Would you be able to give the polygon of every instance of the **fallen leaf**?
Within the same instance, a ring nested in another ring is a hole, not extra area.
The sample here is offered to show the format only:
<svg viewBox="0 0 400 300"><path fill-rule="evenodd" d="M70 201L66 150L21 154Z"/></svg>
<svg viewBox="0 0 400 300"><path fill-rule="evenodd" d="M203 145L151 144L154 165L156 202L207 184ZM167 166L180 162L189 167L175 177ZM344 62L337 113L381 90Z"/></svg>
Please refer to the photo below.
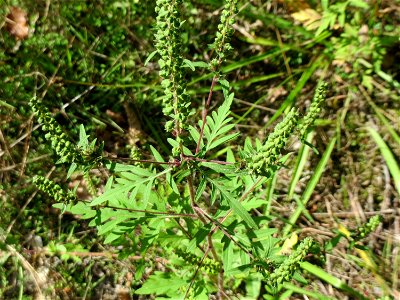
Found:
<svg viewBox="0 0 400 300"><path fill-rule="evenodd" d="M303 24L304 27L308 30L313 30L319 28L321 19L322 17L318 12L313 9L309 8L302 10L292 14L291 15L295 20Z"/></svg>
<svg viewBox="0 0 400 300"><path fill-rule="evenodd" d="M27 14L21 9L17 7L11 7L10 12L7 16L6 19L7 29L10 33L12 35L18 40L22 40L28 37L29 31L29 29L27 21Z"/></svg>

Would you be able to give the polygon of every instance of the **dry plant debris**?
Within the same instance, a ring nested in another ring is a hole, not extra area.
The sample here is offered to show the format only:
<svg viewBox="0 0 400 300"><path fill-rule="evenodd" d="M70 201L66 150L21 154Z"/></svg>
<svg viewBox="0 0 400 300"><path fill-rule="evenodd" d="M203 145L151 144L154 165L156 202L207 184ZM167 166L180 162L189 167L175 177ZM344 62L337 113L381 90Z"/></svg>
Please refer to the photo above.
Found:
<svg viewBox="0 0 400 300"><path fill-rule="evenodd" d="M29 33L29 28L27 20L27 13L20 8L18 7L13 7L15 6L11 7L10 12L7 16L6 18L6 22L7 26L6 27L10 34L14 36L16 40L22 40L27 38Z"/></svg>

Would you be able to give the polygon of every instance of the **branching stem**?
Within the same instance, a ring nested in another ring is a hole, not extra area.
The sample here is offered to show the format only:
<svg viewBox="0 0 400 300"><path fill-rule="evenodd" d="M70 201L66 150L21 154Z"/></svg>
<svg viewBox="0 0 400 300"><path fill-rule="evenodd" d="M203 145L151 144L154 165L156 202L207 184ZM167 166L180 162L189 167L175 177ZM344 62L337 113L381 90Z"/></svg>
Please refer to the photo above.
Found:
<svg viewBox="0 0 400 300"><path fill-rule="evenodd" d="M129 208L118 207L106 205L105 205L101 207L105 207L114 209L123 210L131 212L135 212L144 213L152 215L162 215L168 217L185 218L189 218L196 219L197 217L197 215L193 214L184 214L172 212L167 211L167 212L154 211L146 210L131 209Z"/></svg>

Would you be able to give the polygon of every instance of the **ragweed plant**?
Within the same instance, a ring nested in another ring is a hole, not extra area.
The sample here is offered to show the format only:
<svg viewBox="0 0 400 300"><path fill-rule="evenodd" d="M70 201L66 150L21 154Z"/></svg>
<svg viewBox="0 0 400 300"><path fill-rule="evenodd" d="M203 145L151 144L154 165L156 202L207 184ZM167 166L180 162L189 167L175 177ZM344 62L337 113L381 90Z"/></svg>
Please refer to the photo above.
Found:
<svg viewBox="0 0 400 300"><path fill-rule="evenodd" d="M77 200L62 191L60 187L43 178L37 177L34 181L40 189L48 193L61 203L54 205L90 220L89 225L97 227L97 233L105 238L104 243L123 247L123 255L142 255L144 263L137 266L135 278L139 282L147 266L153 266L154 273L142 277L147 279L134 293L142 295L158 295L171 298L209 299L212 295L220 299L225 298L234 288L231 279L239 285L248 274L259 276L271 293L279 293L284 283L298 278L299 264L307 259L313 241L306 237L288 257L280 252L284 239L270 221L271 217L268 213L264 216L257 215L252 211L265 205L263 194L271 179L289 158L282 155L288 142L299 133L300 139L318 116L325 96L326 84L319 86L308 114L302 119L296 108L291 108L281 122L277 124L264 143L256 140L255 145L247 138L242 151L235 152L227 144L238 137L239 133L232 132L235 126L232 122L231 109L235 98L228 81L219 74L219 69L233 47L229 44L233 31L234 18L237 11L237 0L227 0L220 21L213 46L214 51L208 67L213 77L202 119L197 122L190 122L190 99L186 90L181 35L183 23L180 18L181 1L158 0L156 8L157 17L156 32L156 52L160 55L159 64L165 117L170 118L166 125L167 132L171 132L176 139L168 139L171 151L163 154L153 145L148 145L150 160L141 160L139 164L123 164L100 158L102 147L96 147L96 141L90 142L82 126L77 146L67 141L60 128L46 109L33 100L32 106L62 161L71 164L69 175L82 165L86 171L91 168L106 167L109 177L103 190L89 201ZM209 115L214 88L219 85L224 101ZM165 257L165 266L159 268L152 264L155 256ZM223 146L226 150L222 155L217 155Z"/></svg>

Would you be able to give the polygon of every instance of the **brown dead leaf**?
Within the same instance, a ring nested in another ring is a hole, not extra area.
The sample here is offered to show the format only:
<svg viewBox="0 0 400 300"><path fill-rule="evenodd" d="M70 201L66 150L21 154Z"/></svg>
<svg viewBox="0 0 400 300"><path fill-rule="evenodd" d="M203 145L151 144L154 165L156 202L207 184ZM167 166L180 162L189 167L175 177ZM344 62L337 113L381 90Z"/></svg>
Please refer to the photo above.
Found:
<svg viewBox="0 0 400 300"><path fill-rule="evenodd" d="M278 87L277 87L270 89L268 94L268 98L267 98L269 103L273 103L276 99L287 94L288 92L284 87L280 86Z"/></svg>
<svg viewBox="0 0 400 300"><path fill-rule="evenodd" d="M7 16L6 19L6 27L10 34L14 36L16 40L22 40L28 37L29 31L29 29L27 21L27 14L23 10L18 7L11 7L10 12Z"/></svg>
<svg viewBox="0 0 400 300"><path fill-rule="evenodd" d="M284 6L288 11L289 12L295 12L309 8L310 8L310 6L306 0L278 0L278 3L284 5Z"/></svg>
<svg viewBox="0 0 400 300"><path fill-rule="evenodd" d="M130 300L132 299L131 292L129 288L121 285L117 285L116 287L117 299L120 300Z"/></svg>

